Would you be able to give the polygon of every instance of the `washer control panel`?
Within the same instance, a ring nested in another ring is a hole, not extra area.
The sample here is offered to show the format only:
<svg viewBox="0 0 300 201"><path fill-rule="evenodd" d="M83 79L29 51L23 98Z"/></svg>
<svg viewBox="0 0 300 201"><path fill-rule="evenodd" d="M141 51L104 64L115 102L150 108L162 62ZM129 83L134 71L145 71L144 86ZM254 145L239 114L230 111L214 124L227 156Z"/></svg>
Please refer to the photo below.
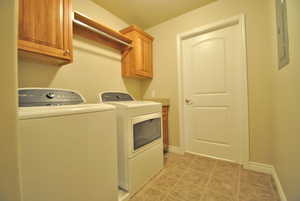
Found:
<svg viewBox="0 0 300 201"><path fill-rule="evenodd" d="M25 107L46 106L51 106L68 105L72 105L85 103L84 99L80 94L70 90L53 89L45 88L24 88L18 90L19 102L19 107Z"/></svg>

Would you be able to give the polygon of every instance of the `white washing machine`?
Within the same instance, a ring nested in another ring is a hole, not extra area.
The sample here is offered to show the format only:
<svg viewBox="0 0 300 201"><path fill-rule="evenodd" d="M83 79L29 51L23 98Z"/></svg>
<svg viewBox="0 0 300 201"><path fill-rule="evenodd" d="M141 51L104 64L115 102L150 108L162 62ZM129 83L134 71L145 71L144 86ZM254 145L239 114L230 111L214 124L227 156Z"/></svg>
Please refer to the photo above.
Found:
<svg viewBox="0 0 300 201"><path fill-rule="evenodd" d="M103 104L85 104L84 98L79 94L73 91L68 90L48 89L19 89L18 133L21 193L23 201L65 201L69 200L76 201L118 201L117 166L116 114L114 106Z"/></svg>
<svg viewBox="0 0 300 201"><path fill-rule="evenodd" d="M130 196L137 192L143 185L163 168L163 163L162 114L162 105L159 103L148 101L136 101L133 97L126 93L118 92L102 92L99 96L101 102L114 105L117 109L117 121L118 127L117 131L118 135L118 159L119 187L128 192Z"/></svg>

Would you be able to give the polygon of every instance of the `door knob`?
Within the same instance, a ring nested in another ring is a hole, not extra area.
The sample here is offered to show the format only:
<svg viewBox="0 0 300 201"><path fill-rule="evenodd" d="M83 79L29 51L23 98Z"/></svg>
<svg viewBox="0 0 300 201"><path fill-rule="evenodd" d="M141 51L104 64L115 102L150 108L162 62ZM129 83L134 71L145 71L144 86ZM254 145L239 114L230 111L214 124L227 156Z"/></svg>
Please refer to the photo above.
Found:
<svg viewBox="0 0 300 201"><path fill-rule="evenodd" d="M190 99L185 99L185 103L188 105L191 105L192 104L192 100Z"/></svg>

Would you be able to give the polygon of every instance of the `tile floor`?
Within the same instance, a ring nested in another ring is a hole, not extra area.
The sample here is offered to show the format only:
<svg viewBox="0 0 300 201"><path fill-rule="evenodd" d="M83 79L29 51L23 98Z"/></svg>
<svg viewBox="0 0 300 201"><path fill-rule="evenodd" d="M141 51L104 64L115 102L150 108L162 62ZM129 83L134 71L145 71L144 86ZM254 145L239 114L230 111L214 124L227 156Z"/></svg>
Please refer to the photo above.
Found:
<svg viewBox="0 0 300 201"><path fill-rule="evenodd" d="M240 165L189 154L181 155L170 153L165 155L165 165L164 169L138 192L130 201L278 201L280 200L272 178L270 175L255 172L243 169Z"/></svg>

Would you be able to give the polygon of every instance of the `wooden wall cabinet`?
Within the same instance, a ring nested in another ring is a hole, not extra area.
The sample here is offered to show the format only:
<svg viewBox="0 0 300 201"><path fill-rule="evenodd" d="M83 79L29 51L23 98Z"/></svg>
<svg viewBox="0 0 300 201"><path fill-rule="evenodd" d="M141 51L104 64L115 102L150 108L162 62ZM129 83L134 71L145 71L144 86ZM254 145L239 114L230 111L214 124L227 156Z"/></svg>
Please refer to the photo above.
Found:
<svg viewBox="0 0 300 201"><path fill-rule="evenodd" d="M140 78L153 78L153 65L152 63L153 57L152 53L153 49L152 45L154 38L136 26L133 25L120 31L123 34L129 38L133 41L133 48L130 48L123 52L122 59L122 73L123 77Z"/></svg>
<svg viewBox="0 0 300 201"><path fill-rule="evenodd" d="M163 106L162 110L163 124L163 140L164 148L164 152L167 152L168 151L169 141L168 124L168 120L169 106Z"/></svg>
<svg viewBox="0 0 300 201"><path fill-rule="evenodd" d="M18 47L21 53L28 53L32 56L37 57L63 64L72 62L72 38L73 34L72 27L72 13L71 0L19 0L19 34Z"/></svg>

